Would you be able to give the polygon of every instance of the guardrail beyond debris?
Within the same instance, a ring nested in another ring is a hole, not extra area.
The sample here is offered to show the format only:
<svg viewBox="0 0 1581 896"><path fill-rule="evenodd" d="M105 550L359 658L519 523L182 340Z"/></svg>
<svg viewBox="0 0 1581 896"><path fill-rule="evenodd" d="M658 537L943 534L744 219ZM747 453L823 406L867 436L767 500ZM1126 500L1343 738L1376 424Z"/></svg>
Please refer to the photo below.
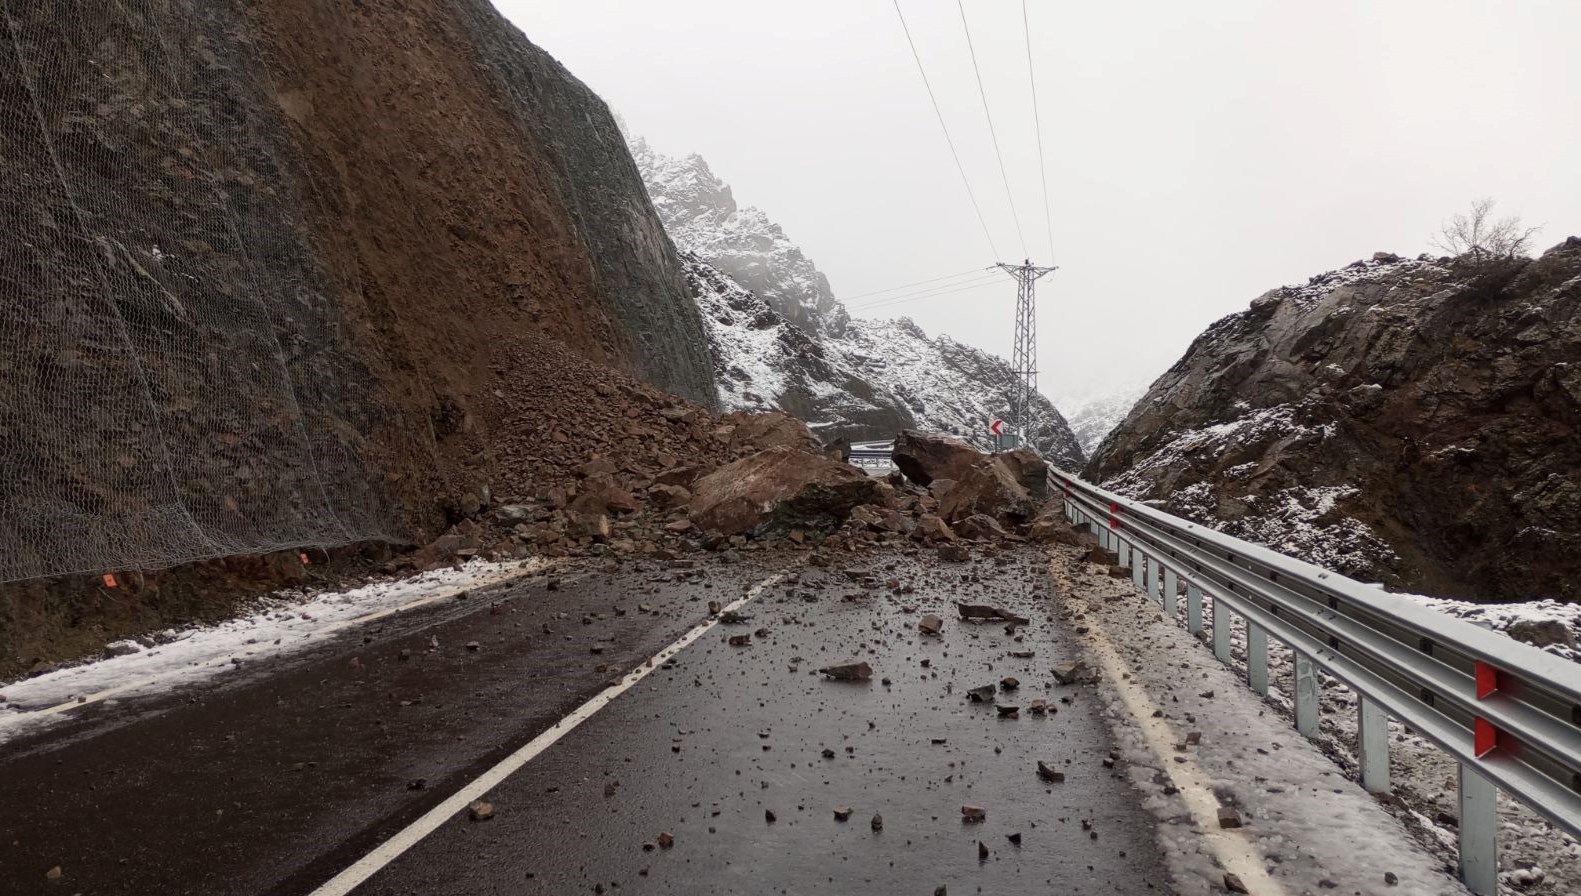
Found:
<svg viewBox="0 0 1581 896"><path fill-rule="evenodd" d="M1497 792L1503 790L1581 840L1581 666L1515 640L1335 573L1173 516L1092 485L1068 473L1057 470L1049 477L1062 494L1070 522L1088 526L1131 572L1134 585L1195 635L1204 632L1204 602L1209 600L1212 650L1229 665L1232 615L1244 619L1248 684L1262 696L1269 692L1268 638L1287 644L1294 656L1293 702L1296 728L1309 738L1317 734L1319 714L1318 668L1339 680L1359 696L1359 778L1369 793L1389 793L1388 719L1392 716L1458 760L1460 878L1479 896L1497 894Z"/></svg>

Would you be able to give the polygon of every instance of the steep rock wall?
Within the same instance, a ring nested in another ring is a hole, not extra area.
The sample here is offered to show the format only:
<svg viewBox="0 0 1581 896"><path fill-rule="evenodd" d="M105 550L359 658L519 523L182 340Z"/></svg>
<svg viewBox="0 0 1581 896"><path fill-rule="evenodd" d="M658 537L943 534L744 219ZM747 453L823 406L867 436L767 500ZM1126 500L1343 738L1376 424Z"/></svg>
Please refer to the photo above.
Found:
<svg viewBox="0 0 1581 896"><path fill-rule="evenodd" d="M197 559L379 538L424 539L495 479L502 377L530 385L509 351L520 339L548 337L591 359L711 405L714 397L706 338L674 255L606 106L481 0L361 0L355 3L218 0L3 0L0 5L0 219L0 478L8 490L0 512L0 581L79 572L158 567Z"/></svg>
<svg viewBox="0 0 1581 896"><path fill-rule="evenodd" d="M1473 599L1581 598L1581 306L1581 239L1573 237L1541 256L1478 269L1444 259L1404 260L1385 254L1271 293L1205 331L1102 443L1086 470L1088 477L1175 511L1348 573L1425 593Z"/></svg>

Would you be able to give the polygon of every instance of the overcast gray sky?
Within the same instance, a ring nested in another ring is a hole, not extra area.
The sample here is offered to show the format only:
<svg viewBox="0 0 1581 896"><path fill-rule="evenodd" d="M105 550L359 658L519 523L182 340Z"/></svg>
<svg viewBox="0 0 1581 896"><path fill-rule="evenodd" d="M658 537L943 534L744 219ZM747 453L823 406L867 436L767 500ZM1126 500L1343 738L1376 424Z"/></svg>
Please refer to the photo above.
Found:
<svg viewBox="0 0 1581 896"><path fill-rule="evenodd" d="M508 17L600 94L662 153L701 153L743 203L763 207L825 272L842 298L1025 257L1062 266L1039 284L1041 388L1052 397L1090 391L1106 378L1152 378L1172 364L1202 328L1268 290L1385 250L1415 255L1446 217L1484 195L1543 229L1542 249L1581 229L1581 8L1576 0L1372 0L1083 3L1030 0L1029 13L1053 234L1046 227L1020 0L968 0L964 6L1026 243L1016 234L955 0L900 0L993 238L991 250L952 160L890 0L665 0L495 0ZM925 328L1009 356L1015 287L1007 277L988 286L864 311L862 297L850 303L858 316L909 315Z"/></svg>

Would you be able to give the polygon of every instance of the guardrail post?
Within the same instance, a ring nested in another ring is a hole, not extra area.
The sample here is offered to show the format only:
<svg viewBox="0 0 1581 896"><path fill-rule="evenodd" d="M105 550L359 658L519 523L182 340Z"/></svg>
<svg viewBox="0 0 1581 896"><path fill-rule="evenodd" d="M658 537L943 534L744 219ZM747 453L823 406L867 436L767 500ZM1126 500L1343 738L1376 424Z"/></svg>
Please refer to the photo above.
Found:
<svg viewBox="0 0 1581 896"><path fill-rule="evenodd" d="M1177 572L1172 568L1165 568L1163 572L1163 600L1167 616L1173 617L1178 614L1178 593L1179 585Z"/></svg>
<svg viewBox="0 0 1581 896"><path fill-rule="evenodd" d="M1267 633L1247 619L1246 630L1247 672L1249 686L1261 696L1267 697L1268 692L1268 640Z"/></svg>
<svg viewBox="0 0 1581 896"><path fill-rule="evenodd" d="M1203 629L1203 610L1202 591L1197 586L1188 584L1187 588L1186 603L1187 624L1188 634L1198 635Z"/></svg>
<svg viewBox="0 0 1581 896"><path fill-rule="evenodd" d="M1359 695L1358 746L1361 781L1364 789L1373 794L1386 793L1391 791L1389 761L1388 718L1385 710L1369 697Z"/></svg>
<svg viewBox="0 0 1581 896"><path fill-rule="evenodd" d="M1127 568L1131 568L1134 562L1131 546L1116 534L1115 537L1117 544L1115 551L1118 557L1118 565Z"/></svg>
<svg viewBox="0 0 1581 896"><path fill-rule="evenodd" d="M1296 728L1298 732L1309 739L1315 737L1318 731L1319 706L1318 697L1318 681L1316 671L1316 665L1310 657L1298 651L1294 651L1294 695Z"/></svg>
<svg viewBox="0 0 1581 896"><path fill-rule="evenodd" d="M1146 555L1133 547L1131 559L1132 580L1135 587L1145 595L1147 593L1145 565L1147 561Z"/></svg>
<svg viewBox="0 0 1581 896"><path fill-rule="evenodd" d="M1498 820L1496 802L1497 788L1492 782L1464 763L1459 763L1459 870L1461 879L1471 891L1479 896L1497 896L1497 838Z"/></svg>
<svg viewBox="0 0 1581 896"><path fill-rule="evenodd" d="M1228 665L1232 663L1231 642L1231 635L1232 623L1231 612L1222 600L1215 599L1212 611L1213 639L1213 647L1214 653L1221 663Z"/></svg>

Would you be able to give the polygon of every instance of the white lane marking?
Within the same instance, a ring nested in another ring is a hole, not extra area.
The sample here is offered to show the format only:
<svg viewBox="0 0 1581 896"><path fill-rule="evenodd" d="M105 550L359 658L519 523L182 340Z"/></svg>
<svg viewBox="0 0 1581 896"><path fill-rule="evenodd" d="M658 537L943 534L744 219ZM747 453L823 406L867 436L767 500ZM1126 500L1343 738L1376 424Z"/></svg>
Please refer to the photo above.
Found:
<svg viewBox="0 0 1581 896"><path fill-rule="evenodd" d="M1256 896L1282 896L1286 891L1266 870L1262 857L1248 839L1233 829L1220 829L1218 820L1219 801L1214 793L1211 780L1189 756L1184 762L1175 762L1174 733L1154 702L1137 683L1126 661L1120 656L1100 624L1090 616L1086 620L1089 627L1087 647L1098 661L1104 678L1112 684L1131 716L1136 721L1147 744L1162 769L1167 769L1201 834L1224 870L1234 873Z"/></svg>
<svg viewBox="0 0 1581 896"><path fill-rule="evenodd" d="M323 638L343 630L433 603L450 599L462 592L475 590L545 572L554 565L550 564L502 571L443 589L398 606L385 608L355 618L338 621L306 633L289 644L290 651L294 651L306 642ZM88 695L77 697L54 705L0 717L0 729L63 713L153 685L168 678L191 675L202 670L231 665L234 654L226 654L193 664L152 674ZM268 656L252 658L253 663L288 651L282 650Z"/></svg>
<svg viewBox="0 0 1581 896"><path fill-rule="evenodd" d="M431 810L312 892L309 896L344 896L421 841L451 818L493 789L682 650L696 641L718 624L718 616L713 616L688 631L679 639L653 656L645 664L630 672L618 683L605 689ZM784 576L780 573L761 581L748 590L744 596L722 608L721 613L741 608Z"/></svg>

